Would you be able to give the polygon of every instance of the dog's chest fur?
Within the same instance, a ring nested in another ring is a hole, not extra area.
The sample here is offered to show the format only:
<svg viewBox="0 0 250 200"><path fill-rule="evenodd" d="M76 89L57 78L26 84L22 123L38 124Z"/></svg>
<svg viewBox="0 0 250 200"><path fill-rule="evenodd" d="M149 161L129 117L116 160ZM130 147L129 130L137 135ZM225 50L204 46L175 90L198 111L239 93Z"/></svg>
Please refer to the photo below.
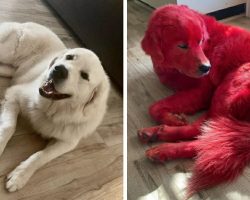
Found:
<svg viewBox="0 0 250 200"><path fill-rule="evenodd" d="M30 120L34 129L44 137L62 139L68 141L70 136L70 139L75 138L79 139L81 134L83 131L83 126L82 124L72 123L58 122L54 122L53 117L50 117L43 112L39 112L38 110L34 109L29 111L29 114Z"/></svg>
<svg viewBox="0 0 250 200"><path fill-rule="evenodd" d="M79 108L68 110L66 105L64 109L58 109L55 105L48 103L45 105L38 104L33 101L26 100L22 102L22 115L26 117L31 123L31 124L36 131L44 137L49 138L54 138L67 141L75 140L79 140L81 137L85 137L90 134L94 130L89 130L89 117L84 117L83 113L81 112Z"/></svg>

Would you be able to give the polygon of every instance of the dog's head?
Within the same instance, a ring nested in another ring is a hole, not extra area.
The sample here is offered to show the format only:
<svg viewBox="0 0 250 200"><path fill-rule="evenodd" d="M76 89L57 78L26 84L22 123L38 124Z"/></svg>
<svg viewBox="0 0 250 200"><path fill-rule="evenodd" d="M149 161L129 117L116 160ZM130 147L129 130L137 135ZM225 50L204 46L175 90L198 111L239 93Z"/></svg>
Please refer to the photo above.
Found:
<svg viewBox="0 0 250 200"><path fill-rule="evenodd" d="M150 55L155 65L173 68L190 77L199 77L208 73L210 69L210 63L203 51L205 45L208 39L208 35L206 26L200 14L192 10L185 6L168 5L158 9L153 13L148 25L148 28L142 41L142 47L146 53Z"/></svg>
<svg viewBox="0 0 250 200"><path fill-rule="evenodd" d="M82 48L78 48L74 49L69 49L62 52L57 56L51 60L50 60L48 68L45 74L44 80L39 90L40 95L48 99L55 100L60 100L76 102L83 102L88 103L94 99L98 90L103 81L107 81L107 77L101 64L98 58L92 51Z"/></svg>

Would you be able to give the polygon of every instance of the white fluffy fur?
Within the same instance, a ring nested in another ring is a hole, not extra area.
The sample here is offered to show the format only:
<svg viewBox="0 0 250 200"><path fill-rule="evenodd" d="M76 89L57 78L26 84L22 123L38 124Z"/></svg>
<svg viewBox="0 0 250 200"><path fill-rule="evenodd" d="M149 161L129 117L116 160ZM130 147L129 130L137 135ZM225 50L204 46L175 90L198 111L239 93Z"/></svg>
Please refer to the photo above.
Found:
<svg viewBox="0 0 250 200"><path fill-rule="evenodd" d="M1 155L7 143L15 131L17 118L20 113L29 120L35 130L43 136L55 139L44 149L32 155L9 174L7 178L6 188L11 192L18 190L24 186L35 171L42 166L53 159L75 148L81 138L85 137L92 133L101 122L105 112L109 88L109 80L105 73L97 56L89 50L81 48L71 49L67 49L59 38L55 34L45 27L34 23L4 23L0 25L0 62L3 66L12 65L15 69L12 82L12 86L7 89L2 108L0 130L0 155ZM48 78L49 74L53 67L62 64L69 70L68 78L62 83L55 86L57 91L61 93L69 93L73 97L55 101L42 97L39 93L39 88ZM89 81L82 79L80 75L81 69L89 74ZM75 55L74 60L69 61L64 58L69 54ZM49 68L52 60L57 57L55 63ZM3 73L7 74L12 73L12 70L6 72L3 69Z"/></svg>

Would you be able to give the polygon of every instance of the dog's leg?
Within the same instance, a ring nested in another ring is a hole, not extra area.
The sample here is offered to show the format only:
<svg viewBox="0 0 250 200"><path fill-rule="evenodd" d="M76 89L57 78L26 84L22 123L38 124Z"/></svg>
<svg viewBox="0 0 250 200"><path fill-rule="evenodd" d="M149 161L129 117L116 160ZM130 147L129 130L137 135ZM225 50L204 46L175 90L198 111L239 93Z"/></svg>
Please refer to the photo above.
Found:
<svg viewBox="0 0 250 200"><path fill-rule="evenodd" d="M73 143L61 141L58 140L53 143L49 143L47 147L46 148L42 150L37 152L29 157L28 159L24 161L18 166L7 176L7 180L6 187L9 192L13 192L23 187L35 171L53 159L54 159L63 154L72 150L76 147L77 143L75 142L71 142Z"/></svg>
<svg viewBox="0 0 250 200"><path fill-rule="evenodd" d="M200 134L200 131L198 127L193 125L179 126L175 126L159 125L161 126L157 126L146 128L144 128L138 131L138 136L140 140L144 143L152 142L161 141L173 142L181 140L187 140L192 139Z"/></svg>
<svg viewBox="0 0 250 200"><path fill-rule="evenodd" d="M163 162L169 160L181 158L194 158L192 157L196 156L196 151L195 147L197 143L197 140L189 142L171 143L165 143L152 148L146 151L146 155L150 160L158 162Z"/></svg>
<svg viewBox="0 0 250 200"><path fill-rule="evenodd" d="M140 140L144 143L152 142L161 141L173 142L181 140L187 140L192 139L199 135L200 135L200 127L202 123L203 123L207 116L205 114L193 123L189 125L181 126L174 126L162 125L144 128L140 129L137 133Z"/></svg>
<svg viewBox="0 0 250 200"><path fill-rule="evenodd" d="M15 97L13 97L6 95L6 99L2 106L1 120L0 129L0 155L1 155L5 148L9 140L14 133L16 128L17 119L20 109L19 111L19 106L17 102L15 101Z"/></svg>
<svg viewBox="0 0 250 200"><path fill-rule="evenodd" d="M155 121L162 123L160 124L164 124L172 126L179 126L188 124L185 118L182 114L193 114L196 112L206 108L209 106L213 92L213 87L209 81L208 79L207 81L202 84L198 87L187 91L181 91L171 96L157 102L152 105L149 110L150 114Z"/></svg>
<svg viewBox="0 0 250 200"><path fill-rule="evenodd" d="M19 55L16 55L17 48L19 44L19 41L22 36L22 33L20 28L20 24L16 23L7 23L9 22L0 24L0 61L1 63L10 64L14 64L15 58Z"/></svg>

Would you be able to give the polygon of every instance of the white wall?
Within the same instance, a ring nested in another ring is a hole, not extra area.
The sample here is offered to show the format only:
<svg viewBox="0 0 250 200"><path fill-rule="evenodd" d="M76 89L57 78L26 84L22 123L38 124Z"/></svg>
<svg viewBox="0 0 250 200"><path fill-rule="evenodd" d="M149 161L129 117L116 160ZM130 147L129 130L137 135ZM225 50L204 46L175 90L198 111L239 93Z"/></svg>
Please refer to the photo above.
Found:
<svg viewBox="0 0 250 200"><path fill-rule="evenodd" d="M247 0L140 0L150 5L155 8L156 8L163 5L172 3L176 4L182 4L187 5L191 8L199 11L203 13L208 13L213 12L219 10L237 5L244 3L246 3Z"/></svg>
<svg viewBox="0 0 250 200"><path fill-rule="evenodd" d="M203 13L207 13L212 12L219 10L237 5L244 3L246 3L246 0L177 0L177 4L182 4L187 5L191 8L199 11Z"/></svg>
<svg viewBox="0 0 250 200"><path fill-rule="evenodd" d="M159 7L166 4L176 4L176 0L140 0L143 2L155 8Z"/></svg>

